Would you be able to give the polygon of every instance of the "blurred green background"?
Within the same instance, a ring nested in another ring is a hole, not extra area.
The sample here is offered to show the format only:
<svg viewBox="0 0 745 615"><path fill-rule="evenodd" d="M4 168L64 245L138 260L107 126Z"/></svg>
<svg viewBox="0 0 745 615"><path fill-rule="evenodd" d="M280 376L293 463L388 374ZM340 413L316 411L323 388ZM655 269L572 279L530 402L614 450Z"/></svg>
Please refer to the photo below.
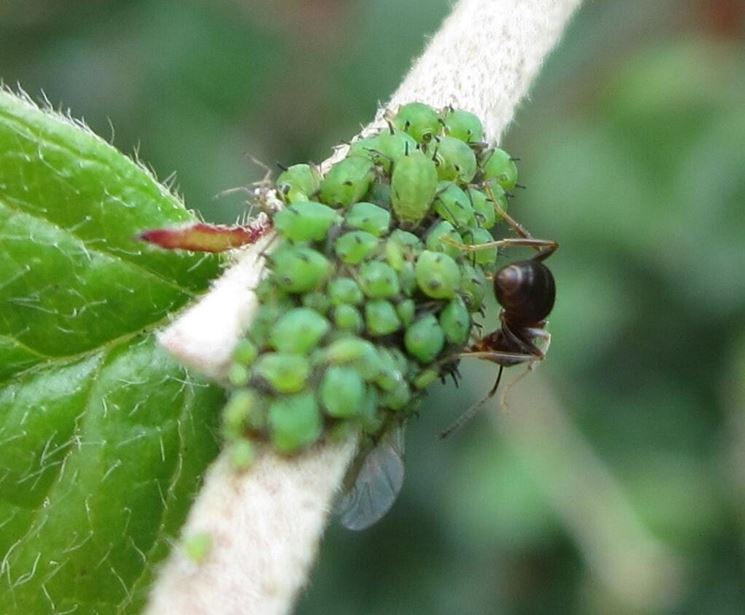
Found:
<svg viewBox="0 0 745 615"><path fill-rule="evenodd" d="M551 320L552 346L547 362L508 391L505 410L494 399L480 416L450 440L439 442L436 434L493 384L494 366L465 362L463 387L437 386L408 432L407 482L395 508L381 523L361 535L330 529L312 582L297 610L300 614L515 613L745 613L745 29L745 3L738 0L588 2L571 25L505 139L507 149L521 158L521 179L528 187L512 204L512 213L536 235L557 239L563 247L550 261L558 283L558 302ZM448 0L65 0L0 1L0 78L80 117L126 152L136 151L164 179L172 174L187 203L212 221L233 222L243 210L243 194L228 189L249 185L265 173L250 157L269 163L324 159L335 142L351 137L395 88L415 55L448 11ZM497 307L492 308L487 326L496 326Z"/></svg>

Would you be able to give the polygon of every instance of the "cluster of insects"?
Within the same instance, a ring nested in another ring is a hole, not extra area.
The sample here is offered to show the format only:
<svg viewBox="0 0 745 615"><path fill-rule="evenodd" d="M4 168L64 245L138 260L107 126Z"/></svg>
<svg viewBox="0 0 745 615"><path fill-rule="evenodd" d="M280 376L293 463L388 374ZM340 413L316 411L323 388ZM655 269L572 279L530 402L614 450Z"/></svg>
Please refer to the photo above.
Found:
<svg viewBox="0 0 745 615"><path fill-rule="evenodd" d="M229 244L252 242L271 228L276 236L265 257L267 273L256 289L259 306L255 319L236 349L229 377L233 392L224 412L224 433L237 466L249 463L253 442L269 442L279 453L294 454L324 438L334 438L355 429L369 435L368 443L355 468L356 479L339 501L344 526L362 530L383 516L396 498L403 479L403 429L430 383L456 371L459 359L469 356L494 362L500 370L490 395L496 391L503 368L542 359L549 341L544 323L554 304L555 280L544 262L558 247L555 242L535 239L507 214L507 198L518 184L516 162L504 150L485 146L482 124L475 114L450 108L438 112L423 103L409 103L387 117L387 126L378 133L351 143L346 156L322 175L314 165L298 164L285 169L274 182L273 193L283 203L258 225L219 230L200 224L174 242L190 249L213 236L224 237ZM490 284L502 308L500 328L484 337L474 336L474 317L483 313ZM511 247L533 248L534 257L497 269L497 250ZM516 236L496 240L491 229L504 221ZM447 431L458 428L475 406Z"/></svg>

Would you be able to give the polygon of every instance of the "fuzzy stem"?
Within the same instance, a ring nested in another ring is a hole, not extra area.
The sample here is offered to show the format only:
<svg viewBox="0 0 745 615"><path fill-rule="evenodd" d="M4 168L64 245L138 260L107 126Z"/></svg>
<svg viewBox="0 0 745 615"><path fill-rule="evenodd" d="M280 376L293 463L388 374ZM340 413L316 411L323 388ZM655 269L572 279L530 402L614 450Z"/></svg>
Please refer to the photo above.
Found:
<svg viewBox="0 0 745 615"><path fill-rule="evenodd" d="M188 558L181 549L176 549L161 576L148 609L151 614L275 614L287 612L306 578L314 559L317 543L323 531L331 499L356 448L355 439L349 438L343 442L317 447L302 456L302 462L272 454L262 454L247 474L238 474L225 457L218 459L207 475L205 485L193 507L184 537L206 534L211 537L211 548L203 561L198 564Z"/></svg>
<svg viewBox="0 0 745 615"><path fill-rule="evenodd" d="M215 546L202 565L188 564L179 550L175 550L156 583L147 613L216 614L250 613L257 615L289 613L314 558L332 500L357 445L354 437L341 444L324 444L307 453L288 460L267 451L250 471L238 476L223 457L213 467L184 527L185 537L207 530L214 535ZM516 106L525 95L546 54L553 48L580 0L460 0L391 99L389 108L414 99L439 107L450 104L479 114L492 141L496 141L513 117ZM159 341L184 363L210 375L219 376L228 365L233 348L242 335L257 305L250 290L259 278L258 247L242 251L237 263L217 282L211 292L163 332Z"/></svg>

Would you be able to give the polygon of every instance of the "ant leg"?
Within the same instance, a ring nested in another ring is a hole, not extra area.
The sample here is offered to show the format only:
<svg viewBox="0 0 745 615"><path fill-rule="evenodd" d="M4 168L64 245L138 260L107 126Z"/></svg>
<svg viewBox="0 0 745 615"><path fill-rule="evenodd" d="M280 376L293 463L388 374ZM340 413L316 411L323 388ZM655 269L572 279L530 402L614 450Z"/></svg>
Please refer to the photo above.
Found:
<svg viewBox="0 0 745 615"><path fill-rule="evenodd" d="M538 360L542 360L545 356L546 351L541 349L533 343L532 338L539 337L544 339L548 338L548 343L550 343L550 334L544 329L540 329L533 327L523 330L532 336L531 338L526 337L527 339L521 338L514 333L505 321L503 314L499 316L502 324L502 331L512 343L513 347L520 349L533 356ZM545 345L547 350L548 344Z"/></svg>
<svg viewBox="0 0 745 615"><path fill-rule="evenodd" d="M475 416L477 412L485 402L491 398L496 392L501 379L504 366L500 365L498 375L495 384L486 396L471 406L459 416L444 430L439 435L440 439L444 439L448 437L458 430Z"/></svg>
<svg viewBox="0 0 745 615"><path fill-rule="evenodd" d="M513 218L503 209L495 197L491 188L488 183L484 185L484 189L494 206L497 212L507 223L513 230L518 235L525 240L534 240L533 236L529 232L528 230ZM533 247L539 250L539 254L534 259L541 261L549 257L559 246L558 242L549 240L535 240L540 243L532 244L522 244L514 243L513 246Z"/></svg>
<svg viewBox="0 0 745 615"><path fill-rule="evenodd" d="M511 352L501 351L472 351L470 352L460 352L457 356L461 358L474 358L491 361L503 366L510 366L531 361L542 360L544 355L539 355L528 353Z"/></svg>
<svg viewBox="0 0 745 615"><path fill-rule="evenodd" d="M559 245L556 241L531 238L508 238L474 245L464 244L444 235L441 239L442 242L455 247L465 252L475 252L487 249L498 248L529 247L539 250L539 254L533 258L543 260L549 256L558 249Z"/></svg>
<svg viewBox="0 0 745 615"><path fill-rule="evenodd" d="M546 329L531 327L524 330L528 335L530 340L531 346L543 356L547 353L551 342L551 334ZM534 343L539 339L539 344Z"/></svg>
<svg viewBox="0 0 745 615"><path fill-rule="evenodd" d="M501 206L495 196L489 184L485 182L484 189L487 195L494 205L497 212L519 236L525 239L532 239L532 235L527 230L527 229L511 217Z"/></svg>

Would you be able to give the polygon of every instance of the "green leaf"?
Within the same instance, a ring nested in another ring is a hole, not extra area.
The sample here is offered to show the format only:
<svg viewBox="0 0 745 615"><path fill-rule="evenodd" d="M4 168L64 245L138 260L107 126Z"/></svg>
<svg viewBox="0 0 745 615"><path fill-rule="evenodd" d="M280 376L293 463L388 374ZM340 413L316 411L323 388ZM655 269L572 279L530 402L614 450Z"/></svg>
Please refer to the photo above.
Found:
<svg viewBox="0 0 745 615"><path fill-rule="evenodd" d="M194 298L219 271L216 257L154 250L134 238L141 230L195 220L177 199L154 180L150 173L72 120L43 110L5 91L0 91L0 604L7 613L95 613L136 612L142 605L154 564L163 557L183 521L204 469L216 453L215 428L222 391L195 379L158 347L152 332L167 323L168 316Z"/></svg>

